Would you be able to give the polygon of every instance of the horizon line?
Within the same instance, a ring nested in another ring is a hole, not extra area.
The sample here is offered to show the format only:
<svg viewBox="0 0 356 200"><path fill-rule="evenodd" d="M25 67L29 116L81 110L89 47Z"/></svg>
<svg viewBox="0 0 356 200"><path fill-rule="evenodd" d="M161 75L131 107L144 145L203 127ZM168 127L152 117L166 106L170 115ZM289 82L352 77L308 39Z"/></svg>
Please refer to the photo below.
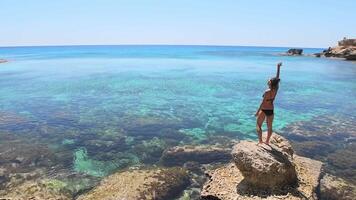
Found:
<svg viewBox="0 0 356 200"><path fill-rule="evenodd" d="M89 46L195 46L216 47L258 47L277 48L293 48L312 49L314 48L319 49L325 49L328 47L311 47L291 46L281 46L261 45L262 46L254 45L236 45L216 44L139 44L133 43L131 44L60 44L30 45L20 45L0 46L0 48L16 48L37 47L77 47L84 46L82 47Z"/></svg>

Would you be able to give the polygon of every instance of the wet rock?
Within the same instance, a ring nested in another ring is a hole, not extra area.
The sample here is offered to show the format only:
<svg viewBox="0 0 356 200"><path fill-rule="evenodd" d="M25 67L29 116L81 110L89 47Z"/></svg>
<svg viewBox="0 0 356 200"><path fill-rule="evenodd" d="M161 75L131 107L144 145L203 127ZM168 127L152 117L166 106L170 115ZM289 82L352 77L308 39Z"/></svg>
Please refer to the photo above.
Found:
<svg viewBox="0 0 356 200"><path fill-rule="evenodd" d="M167 146L166 142L163 140L156 137L153 138L153 139L145 141L143 141L139 144L138 144L133 147L133 152L134 150L135 154L139 156L141 162L151 164L158 162L164 150Z"/></svg>
<svg viewBox="0 0 356 200"><path fill-rule="evenodd" d="M0 192L0 196L5 199L18 200L22 200L26 199L33 200L70 200L72 199L71 195L67 192L65 191L61 191L62 187L53 183L51 184L48 183L46 179L41 181L27 181L15 187L6 190L6 192Z"/></svg>
<svg viewBox="0 0 356 200"><path fill-rule="evenodd" d="M297 55L302 55L303 51L303 49L297 49L294 48L290 49L285 53L290 56Z"/></svg>
<svg viewBox="0 0 356 200"><path fill-rule="evenodd" d="M327 174L321 179L320 184L320 197L321 199L330 200L351 200L355 199L356 195L356 186L350 183L343 179L334 176L329 174Z"/></svg>
<svg viewBox="0 0 356 200"><path fill-rule="evenodd" d="M355 117L338 115L323 115L310 119L312 120L301 122L297 122L288 126L282 130L283 135L292 141L293 147L297 154L303 156L312 158L328 163L325 166L325 171L332 174L345 179L356 185L356 128Z"/></svg>
<svg viewBox="0 0 356 200"><path fill-rule="evenodd" d="M226 162L230 161L231 157L231 148L223 147L215 145L200 145L198 146L187 145L183 146L178 146L172 147L164 151L162 156L160 160L163 165L167 166L171 166L182 165L187 162L196 162L202 164L221 162Z"/></svg>
<svg viewBox="0 0 356 200"><path fill-rule="evenodd" d="M356 143L353 143L345 145L345 148L339 149L336 151L332 153L327 156L327 161L329 164L328 172L329 171L333 172L333 174L344 178L350 181L355 184L356 184Z"/></svg>
<svg viewBox="0 0 356 200"><path fill-rule="evenodd" d="M7 169L11 173L29 172L30 171L40 167L45 167L49 168L53 166L57 162L57 158L55 155L47 146L39 144L27 143L23 141L17 140L2 142L0 142L0 162L1 166Z"/></svg>
<svg viewBox="0 0 356 200"><path fill-rule="evenodd" d="M256 142L243 141L234 146L232 153L233 159L237 167L244 176L244 181L255 188L265 189L273 191L278 190L284 187L296 185L297 177L294 163L293 162L293 151L288 141L282 137L276 134L273 134L270 141L270 146L266 145L257 145Z"/></svg>
<svg viewBox="0 0 356 200"><path fill-rule="evenodd" d="M78 200L95 200L99 199L103 200L116 199L147 199L158 200L171 199L178 195L186 188L189 183L189 178L187 172L181 168L158 168L154 169L142 169L119 172L109 176L102 181L97 187L85 194L79 197Z"/></svg>
<svg viewBox="0 0 356 200"><path fill-rule="evenodd" d="M293 146L296 152L298 152L299 155L308 157L316 159L323 159L323 157L328 155L336 150L335 144L329 143L331 142L319 141L303 141L301 142L292 142L292 146Z"/></svg>

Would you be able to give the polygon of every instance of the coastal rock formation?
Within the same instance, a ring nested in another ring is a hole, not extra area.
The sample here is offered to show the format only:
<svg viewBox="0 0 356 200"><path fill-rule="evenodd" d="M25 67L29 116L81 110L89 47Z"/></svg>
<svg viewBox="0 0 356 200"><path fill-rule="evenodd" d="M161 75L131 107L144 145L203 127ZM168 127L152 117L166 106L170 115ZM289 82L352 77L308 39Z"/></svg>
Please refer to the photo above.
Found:
<svg viewBox="0 0 356 200"><path fill-rule="evenodd" d="M329 174L327 174L321 179L320 184L320 195L321 199L330 200L351 200L355 199L356 195L356 186L340 178L333 176Z"/></svg>
<svg viewBox="0 0 356 200"><path fill-rule="evenodd" d="M322 163L318 161L296 155L293 155L293 150L287 140L276 134L271 137L270 148L266 145L258 145L252 142L244 141L236 145L232 153L234 162L223 166L217 169L211 170L206 172L209 179L204 185L201 194L202 199L209 200L261 199L267 199L271 200L278 199L298 200L305 199L317 199L316 192L319 184L319 180L321 172ZM265 182L275 186L272 188L262 182ZM280 184L285 183L288 187Z"/></svg>
<svg viewBox="0 0 356 200"><path fill-rule="evenodd" d="M297 177L293 160L293 151L289 142L285 139L278 135L274 134L272 137L270 146L266 145L256 145L256 142L244 141L241 142L235 146L232 152L233 159L236 165L245 178L246 183L256 188L272 190L279 189L286 186L291 186L297 183Z"/></svg>
<svg viewBox="0 0 356 200"><path fill-rule="evenodd" d="M182 165L187 162L194 162L198 163L203 164L218 162L229 162L231 158L231 148L214 145L200 145L198 146L187 145L183 146L177 146L169 148L163 152L161 159L161 163L166 166L173 166Z"/></svg>
<svg viewBox="0 0 356 200"><path fill-rule="evenodd" d="M116 173L104 179L97 187L85 194L79 197L78 200L99 200L126 199L130 200L132 199L163 200L170 199L182 192L189 183L189 178L187 172L181 168L158 168L154 169L142 169L125 171Z"/></svg>
<svg viewBox="0 0 356 200"><path fill-rule="evenodd" d="M298 55L302 55L303 53L303 49L299 49L291 48L293 49L289 49L286 53L286 55L291 56Z"/></svg>
<svg viewBox="0 0 356 200"><path fill-rule="evenodd" d="M44 181L26 181L20 185L11 189L7 190L8 191L4 194L0 192L0 199L23 200L27 199L30 200L70 200L72 199L71 195L67 192L61 190L61 187L52 182L52 183Z"/></svg>
<svg viewBox="0 0 356 200"><path fill-rule="evenodd" d="M344 39L338 42L338 46L334 47L330 47L322 52L320 53L315 54L315 56L320 57L331 57L344 58L347 60L356 60L356 39L348 39L344 38Z"/></svg>

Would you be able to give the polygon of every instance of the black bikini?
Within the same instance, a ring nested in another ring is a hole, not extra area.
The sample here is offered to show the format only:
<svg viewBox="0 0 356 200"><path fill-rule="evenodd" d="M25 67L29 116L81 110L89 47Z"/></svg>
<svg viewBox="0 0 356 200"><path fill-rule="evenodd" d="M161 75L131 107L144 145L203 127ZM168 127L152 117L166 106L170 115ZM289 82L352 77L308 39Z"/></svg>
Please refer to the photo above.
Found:
<svg viewBox="0 0 356 200"><path fill-rule="evenodd" d="M268 110L262 109L262 110L265 114L266 116L270 116L274 114L274 110L272 109L273 110Z"/></svg>

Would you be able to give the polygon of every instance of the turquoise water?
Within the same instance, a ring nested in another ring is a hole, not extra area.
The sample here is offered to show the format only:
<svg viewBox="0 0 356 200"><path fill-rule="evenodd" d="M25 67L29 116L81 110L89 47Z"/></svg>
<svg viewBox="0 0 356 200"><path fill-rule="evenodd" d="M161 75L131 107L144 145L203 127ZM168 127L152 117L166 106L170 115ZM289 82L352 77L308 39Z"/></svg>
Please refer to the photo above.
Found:
<svg viewBox="0 0 356 200"><path fill-rule="evenodd" d="M22 141L20 144L45 145L51 153L50 162L41 166L101 177L119 169L134 165L149 165L157 163L163 150L170 146L184 144L210 144L233 139L256 139L254 115L266 86L267 79L275 75L277 62L283 61L280 90L276 100L274 129L277 131L297 122L312 120L319 116L339 114L345 117L356 117L356 64L346 61L308 57L288 57L278 55L287 48L257 47L174 46L69 46L67 47L24 47L0 48L0 57L10 61L0 65L0 122L1 142ZM320 52L322 49L305 49L306 53Z"/></svg>

